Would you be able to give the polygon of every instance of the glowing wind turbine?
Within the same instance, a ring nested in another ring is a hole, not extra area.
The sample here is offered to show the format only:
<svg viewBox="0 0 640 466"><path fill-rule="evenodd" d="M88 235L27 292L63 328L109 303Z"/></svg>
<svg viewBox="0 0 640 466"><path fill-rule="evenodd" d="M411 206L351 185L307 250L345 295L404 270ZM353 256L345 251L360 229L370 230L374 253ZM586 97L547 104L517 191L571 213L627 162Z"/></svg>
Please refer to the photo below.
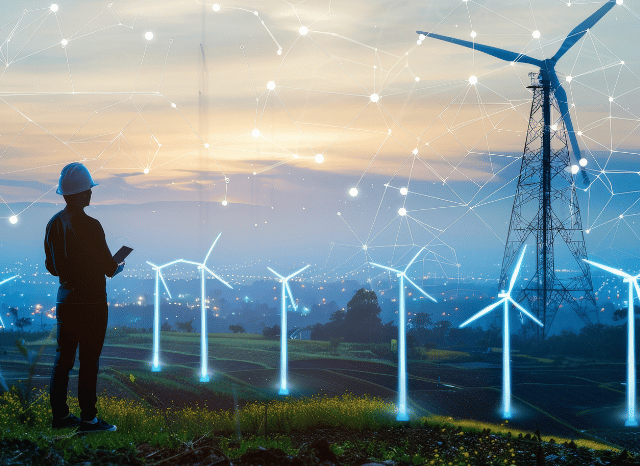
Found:
<svg viewBox="0 0 640 466"><path fill-rule="evenodd" d="M398 412L396 418L397 421L408 421L409 417L407 413L407 384L406 361L406 316L405 307L404 284L405 278L415 288L425 296L435 302L437 302L434 298L429 295L410 279L406 274L409 268L425 248L423 247L412 259L402 272L401 271L372 262L369 264L396 273L399 279L399 291L400 297L399 301L398 354L398 391L399 395L398 406Z"/></svg>
<svg viewBox="0 0 640 466"><path fill-rule="evenodd" d="M180 261L176 260L169 263L159 266L147 261L148 264L152 266L155 272L155 283L154 306L153 342L153 355L152 372L158 372L161 370L159 364L159 349L160 327L160 300L159 283L161 280L169 297L171 298L171 294L162 275L161 269Z"/></svg>
<svg viewBox="0 0 640 466"><path fill-rule="evenodd" d="M286 277L279 274L269 267L267 267L270 271L278 277L282 283L281 300L281 350L280 373L280 384L279 395L288 395L289 391L287 387L287 321L286 294L288 293L290 300L295 311L297 307L287 280L292 278L306 269L311 265L309 264Z"/></svg>
<svg viewBox="0 0 640 466"><path fill-rule="evenodd" d="M640 275L632 276L620 270L587 260L583 259L587 263L624 278L623 281L629 283L628 308L628 336L627 375L627 408L628 414L625 423L626 426L639 426L635 416L636 392L636 374L635 351L635 326L634 303L633 289L635 288L637 294L640 299L640 288L638 284L638 279Z"/></svg>
<svg viewBox="0 0 640 466"><path fill-rule="evenodd" d="M503 329L503 388L502 392L503 410L503 418L508 419L512 418L511 411L511 383L510 360L510 342L509 319L509 303L513 304L516 308L539 325L543 327L543 323L526 310L512 298L510 294L514 286L524 255L526 248L526 244L523 249L511 279L508 291L497 294L501 300L485 308L466 321L461 324L458 328L462 328L470 323L490 312L504 302Z"/></svg>
<svg viewBox="0 0 640 466"><path fill-rule="evenodd" d="M202 263L184 260L180 260L180 262L196 265L201 273L201 349L201 365L200 382L209 382L208 365L208 338L206 320L205 295L205 271L212 275L216 279L229 288L233 290L233 287L217 275L206 266L206 262L211 254L213 249L221 235L221 233L219 233L209 250Z"/></svg>
<svg viewBox="0 0 640 466"><path fill-rule="evenodd" d="M0 285L19 277L18 275L15 275L0 282ZM4 329L4 323L2 320L1 315L0 317L0 328Z"/></svg>

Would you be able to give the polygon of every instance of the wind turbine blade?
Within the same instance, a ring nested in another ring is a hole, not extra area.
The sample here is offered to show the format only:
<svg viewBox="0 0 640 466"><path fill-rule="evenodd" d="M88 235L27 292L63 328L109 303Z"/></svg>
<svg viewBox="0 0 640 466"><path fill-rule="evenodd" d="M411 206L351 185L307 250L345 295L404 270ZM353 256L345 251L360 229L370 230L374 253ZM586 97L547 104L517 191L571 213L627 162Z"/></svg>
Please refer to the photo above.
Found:
<svg viewBox="0 0 640 466"><path fill-rule="evenodd" d="M204 259L203 264L207 264L206 263L212 251L221 235L221 232L220 232L213 243Z"/></svg>
<svg viewBox="0 0 640 466"><path fill-rule="evenodd" d="M172 296L165 281L161 271L159 270L158 269L159 276L163 284L166 291L170 298L172 298Z"/></svg>
<svg viewBox="0 0 640 466"><path fill-rule="evenodd" d="M426 248L424 247L422 247L415 256L414 256L406 267L404 271L406 274L406 272L424 249Z"/></svg>
<svg viewBox="0 0 640 466"><path fill-rule="evenodd" d="M215 278L226 286L231 289L233 289L233 287L228 283L224 280L222 279L207 267L203 265L203 269L205 270Z"/></svg>
<svg viewBox="0 0 640 466"><path fill-rule="evenodd" d="M628 274L620 270L590 261L586 259L582 260L598 268L600 268L613 274L627 278L633 278Z"/></svg>
<svg viewBox="0 0 640 466"><path fill-rule="evenodd" d="M564 91L554 70L550 71L550 76L555 95L570 142L573 155L578 163L582 157L580 149L576 135L573 126L569 110L566 92ZM590 183L589 178L585 168L580 166L583 182L587 187Z"/></svg>
<svg viewBox="0 0 640 466"><path fill-rule="evenodd" d="M307 264L306 266L291 274L284 279L287 280L288 280L296 275L300 273L309 267L310 267L311 264Z"/></svg>
<svg viewBox="0 0 640 466"><path fill-rule="evenodd" d="M512 299L511 298L507 298L520 312L524 314L534 321L536 323L542 327L545 325L541 322L534 316L525 309L518 303Z"/></svg>
<svg viewBox="0 0 640 466"><path fill-rule="evenodd" d="M285 281L285 278L281 275L279 274L269 267L267 267L268 269L269 270L279 278L283 281Z"/></svg>
<svg viewBox="0 0 640 466"><path fill-rule="evenodd" d="M4 280L1 283L0 281L0 285L1 285L9 281L19 277L19 275L14 275L16 276L13 276Z"/></svg>
<svg viewBox="0 0 640 466"><path fill-rule="evenodd" d="M394 272L398 274L399 274L403 273L395 269L379 264L371 262L369 264L373 266L385 269L389 271Z"/></svg>
<svg viewBox="0 0 640 466"><path fill-rule="evenodd" d="M405 279L415 288L420 292L426 297L430 299L434 302L437 302L433 297L428 294L423 290L416 284L410 279L405 275L403 274Z"/></svg>
<svg viewBox="0 0 640 466"><path fill-rule="evenodd" d="M568 35L559 49L551 60L555 63L574 45L585 35L587 31L591 28L610 10L616 5L616 0L609 0L594 13L572 30Z"/></svg>
<svg viewBox="0 0 640 466"><path fill-rule="evenodd" d="M429 37L452 43L476 50L505 61L531 64L539 67L543 67L543 61L521 54L490 46L480 44L464 40L457 39L432 33L417 31L417 33Z"/></svg>
<svg viewBox="0 0 640 466"><path fill-rule="evenodd" d="M504 302L506 298L503 298L497 302L490 305L479 312L460 325L459 328L463 328L464 327L470 323L487 314L500 305Z"/></svg>
<svg viewBox="0 0 640 466"><path fill-rule="evenodd" d="M181 262L185 262L185 261L181 259L177 259L177 260L172 261L161 266L159 266L159 268L163 268L174 264L177 263Z"/></svg>
<svg viewBox="0 0 640 466"><path fill-rule="evenodd" d="M523 259L526 249L526 244L525 246L524 244L523 249L515 269L511 278L509 287L508 292L509 296L513 288L522 263Z"/></svg>
<svg viewBox="0 0 640 466"><path fill-rule="evenodd" d="M150 265L154 268L160 268L155 264L151 262L147 261L146 261L146 263Z"/></svg>
<svg viewBox="0 0 640 466"><path fill-rule="evenodd" d="M285 285L286 289L293 308L297 311L298 306L296 304L292 294L291 290L289 286L288 281L285 282Z"/></svg>

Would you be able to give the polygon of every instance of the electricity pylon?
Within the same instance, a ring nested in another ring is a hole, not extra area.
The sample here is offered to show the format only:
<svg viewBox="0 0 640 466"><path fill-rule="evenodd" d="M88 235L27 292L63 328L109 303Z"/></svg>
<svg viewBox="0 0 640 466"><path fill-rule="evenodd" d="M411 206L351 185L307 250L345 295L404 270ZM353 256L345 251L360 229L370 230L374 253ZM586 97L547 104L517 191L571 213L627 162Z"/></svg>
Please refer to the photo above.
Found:
<svg viewBox="0 0 640 466"><path fill-rule="evenodd" d="M525 54L427 32L417 31L424 38L432 38L456 44L513 63L525 63L539 68L538 73L531 73L533 98L521 168L501 269L499 289L504 289L508 279L508 274L520 248L531 236L535 241L537 250L535 272L525 288L520 292L517 301L527 299L536 316L544 325L538 332L538 339L544 338L549 330L561 303L566 302L585 323L591 323L586 309L589 304L595 305L590 269L585 261L587 257L581 220L576 194L574 175L580 171L583 183L589 183L585 167L588 161L582 157L572 122L567 96L558 78L555 68L558 61L621 0L608 0L604 5L573 29L567 36L554 56L541 60ZM578 269L578 275L560 278L556 273L555 263L556 247L553 242L557 237L563 241L573 261L562 266L566 270ZM568 140L578 165L570 166ZM558 117L552 122L552 107ZM583 294L582 299L575 299L576 292ZM478 80L474 77L469 82L473 84Z"/></svg>

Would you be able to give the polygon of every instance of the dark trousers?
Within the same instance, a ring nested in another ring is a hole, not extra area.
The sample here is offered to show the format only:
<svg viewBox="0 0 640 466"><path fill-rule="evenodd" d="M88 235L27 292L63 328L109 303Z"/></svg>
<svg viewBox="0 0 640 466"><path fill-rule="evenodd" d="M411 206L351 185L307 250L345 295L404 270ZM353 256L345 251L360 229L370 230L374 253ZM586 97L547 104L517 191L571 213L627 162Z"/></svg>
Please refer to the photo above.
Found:
<svg viewBox="0 0 640 466"><path fill-rule="evenodd" d="M97 399L96 392L97 378L99 367L99 359L102 349L106 332L108 317L108 303L91 303L87 304L65 303L59 303L56 310L57 318L57 347L52 376L50 383L50 399L53 418L57 419L65 417L69 412L67 401L69 374L73 367L75 362L76 351L79 346L79 357L80 363L78 385L78 395L81 412L81 419L86 422L95 418L97 413L96 405Z"/></svg>

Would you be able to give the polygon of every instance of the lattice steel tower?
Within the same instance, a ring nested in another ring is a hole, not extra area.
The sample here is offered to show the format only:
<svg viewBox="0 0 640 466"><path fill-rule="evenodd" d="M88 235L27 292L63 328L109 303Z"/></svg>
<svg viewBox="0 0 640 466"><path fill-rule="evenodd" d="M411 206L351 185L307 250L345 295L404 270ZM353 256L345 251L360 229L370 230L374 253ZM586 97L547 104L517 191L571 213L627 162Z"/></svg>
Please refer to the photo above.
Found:
<svg viewBox="0 0 640 466"><path fill-rule="evenodd" d="M589 304L595 306L589 265L581 260L587 257L573 174L569 158L568 140L584 183L589 183L587 174L571 119L566 93L562 87L555 70L556 63L572 47L610 10L617 4L616 0L609 0L569 33L554 56L543 60L525 54L427 32L417 31L421 39L433 38L466 47L512 63L526 63L539 68L532 81L533 99L522 163L503 260L500 281L500 290L506 289L507 275L520 248L528 239L535 240L537 254L535 272L517 300L527 299L537 318L545 324L538 338L545 337L562 302L568 303L585 323L591 322L586 310ZM556 271L556 258L562 256L563 271ZM557 116L552 121L552 108ZM583 293L578 299L576 293Z"/></svg>
<svg viewBox="0 0 640 466"><path fill-rule="evenodd" d="M547 74L542 71L538 73L531 73L533 97L527 134L520 172L503 259L499 287L500 291L508 286L509 273L521 247L528 240L534 240L536 245L536 260L534 273L518 296L518 300L527 299L533 312L545 326L537 331L539 339L546 336L561 303L568 303L585 323L591 322L586 310L591 305L596 308L589 266L582 260L587 258L581 219L574 180L570 168L567 131L563 120L552 123L551 109L557 114L561 113ZM555 271L557 249L563 249L563 268L573 270L560 277ZM557 243L562 243L562 248L556 247Z"/></svg>

